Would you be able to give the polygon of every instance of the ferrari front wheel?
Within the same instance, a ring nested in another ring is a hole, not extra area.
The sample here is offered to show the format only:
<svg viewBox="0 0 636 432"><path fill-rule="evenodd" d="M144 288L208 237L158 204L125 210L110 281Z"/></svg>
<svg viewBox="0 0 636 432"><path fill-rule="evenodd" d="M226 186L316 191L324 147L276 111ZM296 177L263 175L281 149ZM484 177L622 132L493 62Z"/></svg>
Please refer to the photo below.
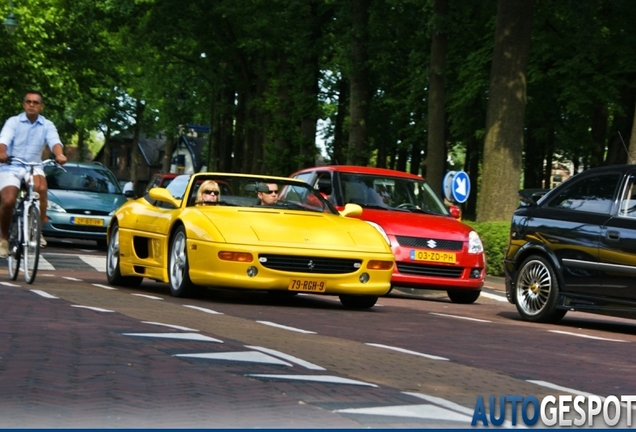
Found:
<svg viewBox="0 0 636 432"><path fill-rule="evenodd" d="M185 228L182 226L177 229L172 238L170 248L168 268L169 274L169 282L171 293L174 297L186 297L191 296L194 291L195 285L191 281L189 277L189 267L187 253L187 238Z"/></svg>
<svg viewBox="0 0 636 432"><path fill-rule="evenodd" d="M119 228L116 223L112 228L107 249L106 267L107 279L110 285L133 287L137 287L142 284L143 278L138 276L122 276L120 268L120 253L119 232Z"/></svg>

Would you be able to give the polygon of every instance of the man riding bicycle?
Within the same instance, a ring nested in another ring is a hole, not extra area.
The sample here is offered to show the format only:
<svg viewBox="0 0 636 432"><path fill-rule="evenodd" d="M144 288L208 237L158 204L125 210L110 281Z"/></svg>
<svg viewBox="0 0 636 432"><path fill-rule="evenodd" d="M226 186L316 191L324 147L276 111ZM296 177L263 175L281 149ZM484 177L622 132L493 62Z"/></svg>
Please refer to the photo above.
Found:
<svg viewBox="0 0 636 432"><path fill-rule="evenodd" d="M5 123L0 133L0 258L7 258L9 250L9 229L21 181L27 172L26 168L18 164L6 164L10 156L15 156L27 161L40 162L43 149L47 145L60 165L66 163L67 159L63 152L63 148L57 129L51 121L43 117L40 113L44 107L42 94L38 91L31 90L26 93L23 102L24 113L9 118ZM40 209L42 224L45 220L47 205L47 185L44 173L41 168L36 168L33 180L35 191L39 193L40 199ZM46 242L41 235L41 247L46 247Z"/></svg>

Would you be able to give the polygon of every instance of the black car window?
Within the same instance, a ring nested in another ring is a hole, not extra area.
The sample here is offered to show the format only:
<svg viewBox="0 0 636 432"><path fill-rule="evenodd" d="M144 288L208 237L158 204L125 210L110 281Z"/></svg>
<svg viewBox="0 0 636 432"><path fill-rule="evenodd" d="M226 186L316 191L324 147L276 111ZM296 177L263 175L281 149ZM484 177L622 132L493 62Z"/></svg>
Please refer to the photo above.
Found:
<svg viewBox="0 0 636 432"><path fill-rule="evenodd" d="M620 207L619 212L619 216L627 217L632 218L636 218L636 177L633 175L631 175L624 194Z"/></svg>
<svg viewBox="0 0 636 432"><path fill-rule="evenodd" d="M547 203L545 207L552 208L559 208L577 211L604 214L609 214L611 210L615 197L617 188L621 177L619 173L611 173L592 177L587 177L577 181L572 181L567 187L562 190Z"/></svg>

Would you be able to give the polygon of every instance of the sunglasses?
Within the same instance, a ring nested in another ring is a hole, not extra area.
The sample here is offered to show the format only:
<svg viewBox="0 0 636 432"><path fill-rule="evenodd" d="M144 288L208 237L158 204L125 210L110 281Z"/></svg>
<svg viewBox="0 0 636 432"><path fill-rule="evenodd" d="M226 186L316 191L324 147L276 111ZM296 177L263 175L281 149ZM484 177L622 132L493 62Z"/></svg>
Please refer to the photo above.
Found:
<svg viewBox="0 0 636 432"><path fill-rule="evenodd" d="M205 190L203 193L207 195L214 194L212 195L218 196L220 193L220 191L216 190Z"/></svg>
<svg viewBox="0 0 636 432"><path fill-rule="evenodd" d="M278 194L278 190L270 190L266 192L262 192L269 195L274 194Z"/></svg>
<svg viewBox="0 0 636 432"><path fill-rule="evenodd" d="M24 103L28 105L40 105L42 102L34 100L24 100Z"/></svg>

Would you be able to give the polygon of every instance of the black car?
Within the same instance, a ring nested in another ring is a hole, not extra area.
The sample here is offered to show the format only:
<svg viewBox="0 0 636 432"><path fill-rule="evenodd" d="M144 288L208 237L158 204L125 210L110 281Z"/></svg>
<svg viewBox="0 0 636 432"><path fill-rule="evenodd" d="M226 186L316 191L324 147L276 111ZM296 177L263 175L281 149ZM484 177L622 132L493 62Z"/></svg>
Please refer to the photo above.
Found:
<svg viewBox="0 0 636 432"><path fill-rule="evenodd" d="M525 320L537 322L558 322L569 309L632 318L636 317L636 165L616 165L589 169L575 175L537 199L520 193L521 205L513 215L508 249L504 261L507 297Z"/></svg>

